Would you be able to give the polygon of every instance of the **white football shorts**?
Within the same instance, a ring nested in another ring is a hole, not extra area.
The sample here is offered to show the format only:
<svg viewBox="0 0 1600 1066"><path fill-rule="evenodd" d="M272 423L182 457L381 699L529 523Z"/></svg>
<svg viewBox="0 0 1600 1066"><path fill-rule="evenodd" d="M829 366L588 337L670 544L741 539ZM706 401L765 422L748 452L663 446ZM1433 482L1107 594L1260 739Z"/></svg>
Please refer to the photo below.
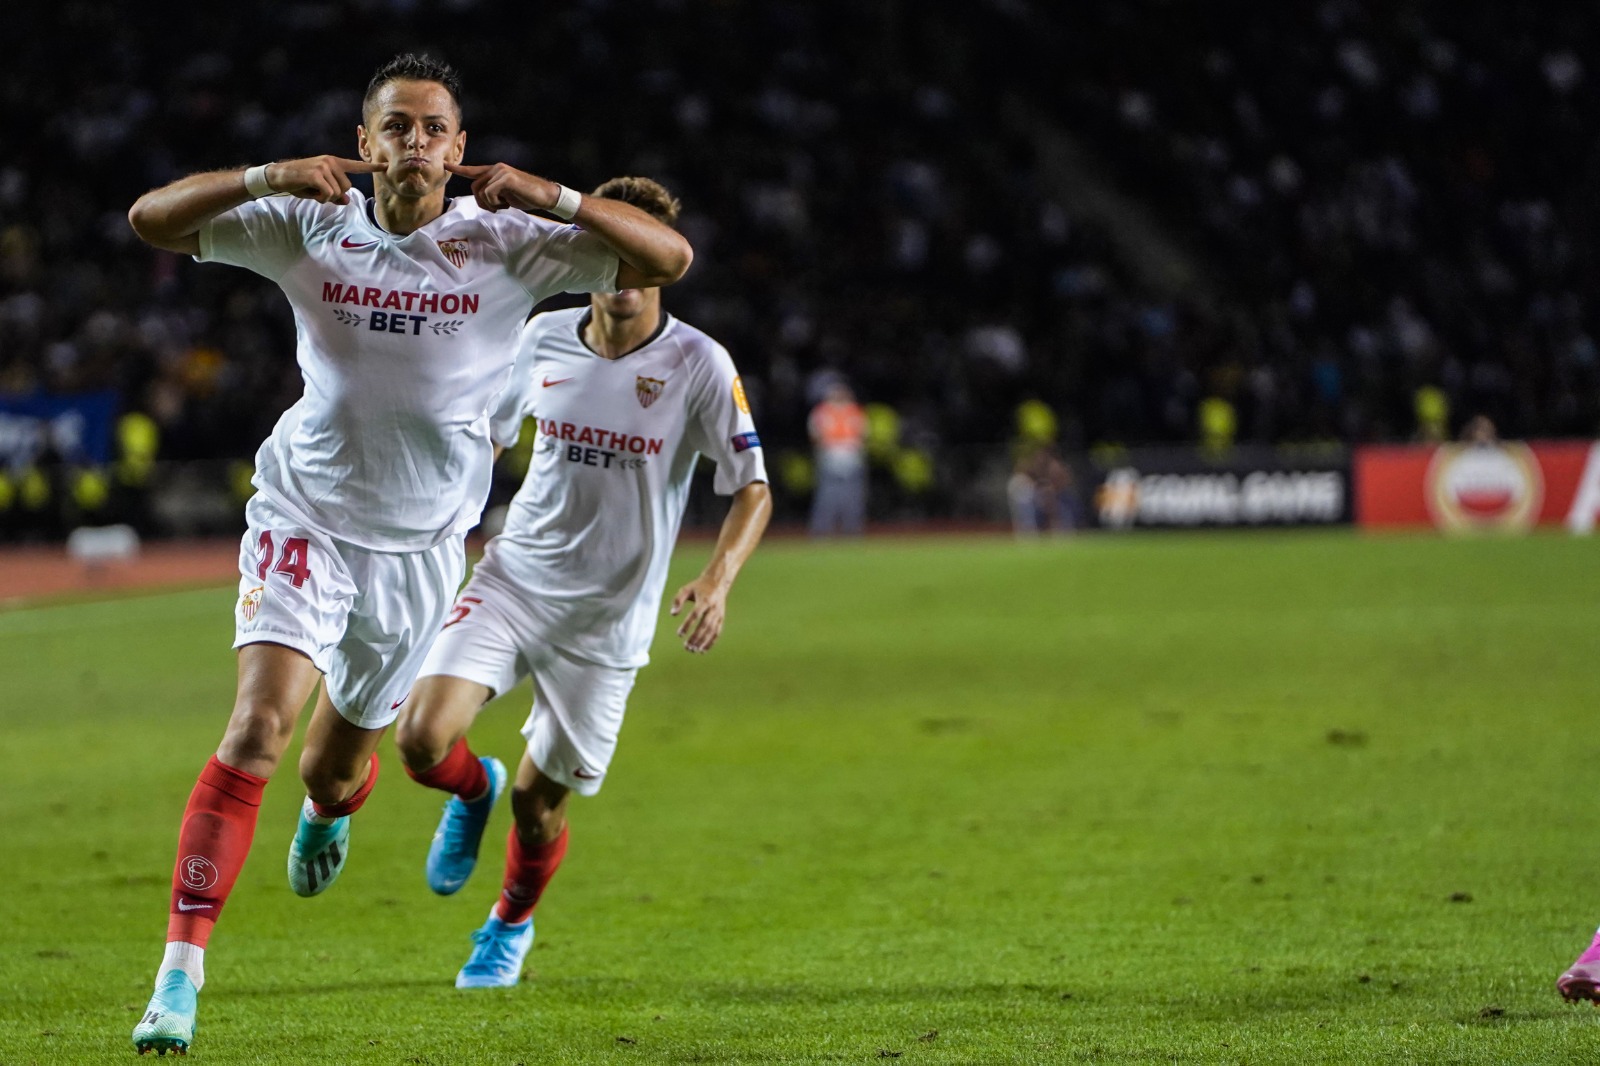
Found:
<svg viewBox="0 0 1600 1066"><path fill-rule="evenodd" d="M246 503L247 530L240 551L240 597L235 610L235 648L265 642L281 644L307 655L324 675L328 697L344 719L361 728L383 728L394 721L415 680L465 570L464 536L458 535L422 552L376 553L334 539L300 522L259 492Z"/></svg>
<svg viewBox="0 0 1600 1066"><path fill-rule="evenodd" d="M628 700L638 669L609 667L575 657L539 637L536 623L522 606L532 594L503 579L491 565L481 560L460 595L419 674L456 676L485 685L497 696L511 690L524 676L533 678L533 704L522 731L532 763L546 776L583 796L599 792L616 747Z"/></svg>

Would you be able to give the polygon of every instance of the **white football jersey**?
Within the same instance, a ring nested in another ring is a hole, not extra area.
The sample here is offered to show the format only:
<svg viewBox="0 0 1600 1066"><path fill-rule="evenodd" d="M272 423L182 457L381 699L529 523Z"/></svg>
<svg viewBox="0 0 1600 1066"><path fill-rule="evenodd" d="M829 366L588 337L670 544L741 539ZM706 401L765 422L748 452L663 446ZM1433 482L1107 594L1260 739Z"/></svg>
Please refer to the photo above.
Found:
<svg viewBox="0 0 1600 1066"><path fill-rule="evenodd" d="M631 669L646 664L669 563L700 453L716 461L715 491L723 496L767 477L761 447L735 366L726 349L699 330L663 313L660 330L641 347L613 361L594 354L580 337L590 309L578 308L536 315L523 330L514 381L494 419L495 441L514 444L524 417L532 415L536 433L529 472L512 503L504 530L486 548L485 563L525 593L525 603L542 632L533 635L578 657L606 666Z"/></svg>
<svg viewBox="0 0 1600 1066"><path fill-rule="evenodd" d="M574 225L553 222L516 210L484 212L470 196L452 199L441 216L406 237L379 228L364 195L353 189L342 206L282 195L248 202L213 219L200 230L200 259L246 267L278 283L293 308L304 394L280 419L257 453L254 484L277 504L335 538L375 551L417 551L473 527L486 501L491 473L490 419L510 381L519 328L534 305L557 292L614 291L618 259L602 241Z"/></svg>

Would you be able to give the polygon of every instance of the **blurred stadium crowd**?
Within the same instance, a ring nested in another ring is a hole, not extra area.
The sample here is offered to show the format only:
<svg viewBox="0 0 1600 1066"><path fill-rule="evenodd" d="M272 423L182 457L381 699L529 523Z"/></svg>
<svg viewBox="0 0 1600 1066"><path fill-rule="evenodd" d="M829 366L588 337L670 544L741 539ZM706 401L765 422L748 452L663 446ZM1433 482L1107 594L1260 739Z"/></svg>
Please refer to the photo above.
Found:
<svg viewBox="0 0 1600 1066"><path fill-rule="evenodd" d="M1254 6L1247 24L1200 6L1150 0L1064 4L1025 0L923 6L904 0L589 0L537 10L495 0L415 0L186 7L183 20L126 20L117 5L72 0L55 7L55 31L13 43L0 91L24 129L0 164L0 394L116 389L144 460L246 460L299 389L288 306L270 284L240 270L199 266L139 245L124 217L139 192L192 171L325 152L352 153L361 92L371 68L397 50L424 49L456 63L465 76L469 162L501 160L586 188L620 172L655 175L681 196L697 265L666 304L726 343L741 366L769 452L802 488L808 411L838 375L873 405L878 456L908 487L939 491L945 455L1026 435L1073 450L1107 443L1364 441L1447 437L1472 414L1489 414L1507 435L1593 435L1600 420L1589 190L1600 87L1589 73L1597 21L1568 6L1357 2ZM1085 184L1114 193L1113 208L1089 210L1067 191ZM1141 245L1124 238L1125 222L1159 238Z"/></svg>
<svg viewBox="0 0 1600 1066"><path fill-rule="evenodd" d="M1592 244L1596 121L1600 116L1600 84L1590 72L1600 20L1580 5L1325 2L1252 6L1248 20L1224 19L1202 6L1137 0L1112 4L1003 5L1027 32L1024 91L1048 104L1061 123L1091 140L1128 190L1188 233L1215 285L1205 310L1188 302L1172 340L1146 337L1094 355L1103 363L1128 366L1141 380L1101 386L1096 434L1175 438L1192 432L1194 398L1217 394L1240 405L1242 435L1266 441L1317 434L1354 442L1440 435L1482 413L1511 435L1592 435L1600 421Z"/></svg>

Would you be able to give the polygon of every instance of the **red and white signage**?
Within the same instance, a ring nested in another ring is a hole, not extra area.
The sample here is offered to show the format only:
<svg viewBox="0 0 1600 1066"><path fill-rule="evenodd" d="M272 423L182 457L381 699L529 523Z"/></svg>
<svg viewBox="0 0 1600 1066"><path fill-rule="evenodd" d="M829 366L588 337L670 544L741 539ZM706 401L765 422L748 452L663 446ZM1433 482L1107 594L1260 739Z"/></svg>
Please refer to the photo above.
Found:
<svg viewBox="0 0 1600 1066"><path fill-rule="evenodd" d="M1537 525L1566 524L1573 532L1592 533L1600 514L1600 443L1535 441L1427 446L1375 446L1358 448L1353 463L1356 523L1364 527L1430 527L1453 532L1523 532Z"/></svg>

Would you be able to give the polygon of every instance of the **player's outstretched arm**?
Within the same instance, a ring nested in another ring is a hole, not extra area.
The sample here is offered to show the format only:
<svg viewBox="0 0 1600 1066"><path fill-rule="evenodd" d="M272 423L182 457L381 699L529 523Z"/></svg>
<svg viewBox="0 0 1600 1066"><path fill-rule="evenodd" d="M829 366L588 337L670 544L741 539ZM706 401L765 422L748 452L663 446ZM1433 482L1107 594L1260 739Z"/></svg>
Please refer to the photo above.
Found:
<svg viewBox="0 0 1600 1066"><path fill-rule="evenodd" d="M129 223L141 239L155 247L196 256L200 251L198 232L206 222L257 196L246 184L246 169L197 173L143 194L129 210ZM375 172L384 169L384 165L326 155L271 163L265 169L266 193L288 193L325 202L342 202L350 184L347 174Z"/></svg>
<svg viewBox="0 0 1600 1066"><path fill-rule="evenodd" d="M687 651L698 653L708 651L719 637L725 618L727 597L739 572L760 541L772 514L772 500L769 486L763 482L753 482L738 490L722 526L711 558L699 576L678 591L672 603L671 614L676 617L686 604L693 603L693 608L676 631Z"/></svg>
<svg viewBox="0 0 1600 1066"><path fill-rule="evenodd" d="M605 243L621 260L617 278L618 289L665 286L682 278L693 259L692 247L680 233L635 206L620 201L584 195L571 219ZM446 170L471 181L474 197L485 210L496 211L509 207L527 210L551 211L556 207L562 186L501 163L489 165L446 164Z"/></svg>

